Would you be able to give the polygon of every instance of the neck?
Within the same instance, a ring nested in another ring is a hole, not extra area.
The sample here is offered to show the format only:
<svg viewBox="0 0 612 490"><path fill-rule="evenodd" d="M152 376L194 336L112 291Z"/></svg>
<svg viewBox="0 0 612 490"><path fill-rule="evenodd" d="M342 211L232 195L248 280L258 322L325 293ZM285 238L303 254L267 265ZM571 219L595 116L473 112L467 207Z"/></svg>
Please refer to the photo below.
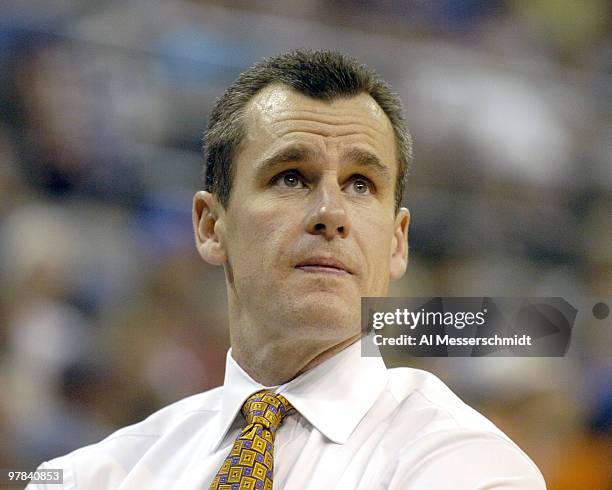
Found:
<svg viewBox="0 0 612 490"><path fill-rule="evenodd" d="M257 344L243 342L237 338L232 338L232 357L251 378L264 386L276 386L285 383L306 372L325 361L355 342L361 337L360 333L352 337L334 342L300 338L274 343L269 343L257 348L252 347Z"/></svg>

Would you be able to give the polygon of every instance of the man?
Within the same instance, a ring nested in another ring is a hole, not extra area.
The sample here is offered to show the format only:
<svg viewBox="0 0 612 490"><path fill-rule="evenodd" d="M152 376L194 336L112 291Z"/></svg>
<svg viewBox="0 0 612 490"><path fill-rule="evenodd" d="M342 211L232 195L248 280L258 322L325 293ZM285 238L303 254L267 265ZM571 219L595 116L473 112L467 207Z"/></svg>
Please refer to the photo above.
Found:
<svg viewBox="0 0 612 490"><path fill-rule="evenodd" d="M135 425L120 430L101 442L46 463L42 468L63 468L65 489L319 489L545 489L545 484L535 464L493 424L459 400L440 380L428 373L408 368L387 370L381 359L360 357L360 297L386 295L390 280L402 277L407 266L409 211L400 206L411 147L397 98L376 74L339 53L298 51L263 61L243 73L216 104L206 134L206 190L195 194L193 212L197 249L206 262L224 267L227 286L231 348L228 353L224 386L177 402Z"/></svg>

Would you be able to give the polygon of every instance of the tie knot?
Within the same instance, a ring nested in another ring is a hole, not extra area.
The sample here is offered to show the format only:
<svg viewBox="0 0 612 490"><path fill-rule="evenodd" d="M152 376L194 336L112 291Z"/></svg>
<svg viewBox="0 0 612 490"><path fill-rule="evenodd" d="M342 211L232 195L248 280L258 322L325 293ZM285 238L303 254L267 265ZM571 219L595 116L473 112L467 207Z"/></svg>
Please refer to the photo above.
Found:
<svg viewBox="0 0 612 490"><path fill-rule="evenodd" d="M261 424L272 432L276 432L286 414L293 410L292 406L286 398L279 394L269 391L264 390L255 393L248 398L243 405L242 412L248 424Z"/></svg>

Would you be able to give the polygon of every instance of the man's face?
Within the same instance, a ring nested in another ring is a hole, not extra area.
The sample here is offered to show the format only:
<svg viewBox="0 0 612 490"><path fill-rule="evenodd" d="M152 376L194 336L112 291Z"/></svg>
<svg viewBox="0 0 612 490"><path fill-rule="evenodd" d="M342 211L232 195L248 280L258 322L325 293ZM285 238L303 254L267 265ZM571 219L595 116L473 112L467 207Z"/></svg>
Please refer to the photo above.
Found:
<svg viewBox="0 0 612 490"><path fill-rule="evenodd" d="M405 270L407 252L406 237L409 218L407 210L403 209L396 215L394 211L394 192L398 169L393 129L386 115L368 94L326 101L311 98L282 85L272 85L260 92L247 107L245 121L246 134L237 153L230 202L226 210L222 210L215 228L225 253L230 307L239 316L247 316L270 330L263 335L277 340L316 337L343 340L360 334L360 300L362 296L381 296L387 293L390 278L399 278Z"/></svg>

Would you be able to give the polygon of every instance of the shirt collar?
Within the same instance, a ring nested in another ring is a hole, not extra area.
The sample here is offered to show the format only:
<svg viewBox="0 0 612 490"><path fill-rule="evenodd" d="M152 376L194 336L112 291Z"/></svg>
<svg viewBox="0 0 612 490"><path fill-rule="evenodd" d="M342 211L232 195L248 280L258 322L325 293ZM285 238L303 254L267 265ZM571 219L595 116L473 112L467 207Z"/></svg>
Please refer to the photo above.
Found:
<svg viewBox="0 0 612 490"><path fill-rule="evenodd" d="M236 363L231 354L231 349L227 352L225 378L221 403L221 411L215 448L219 446L245 401L252 393L267 388L284 395L299 413L330 440L343 445L361 420L374 404L387 383L387 371L381 357L361 357L361 342L357 341L317 366L286 383L277 387L266 387L255 381Z"/></svg>

